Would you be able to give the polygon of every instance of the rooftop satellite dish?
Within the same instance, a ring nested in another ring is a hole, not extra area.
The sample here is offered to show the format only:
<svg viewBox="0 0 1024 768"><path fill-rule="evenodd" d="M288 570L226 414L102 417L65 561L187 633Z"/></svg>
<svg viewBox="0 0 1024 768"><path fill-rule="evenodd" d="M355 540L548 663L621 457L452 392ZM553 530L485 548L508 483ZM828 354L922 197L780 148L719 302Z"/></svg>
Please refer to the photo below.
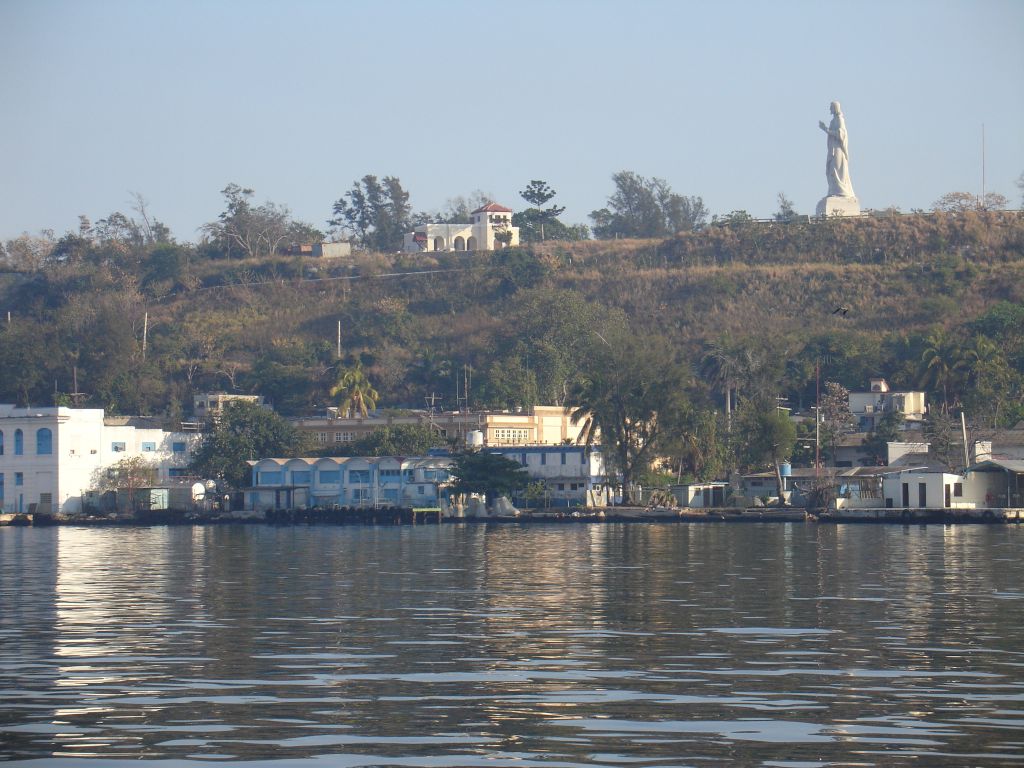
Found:
<svg viewBox="0 0 1024 768"><path fill-rule="evenodd" d="M197 482L192 485L191 490L193 501L201 501L205 498L206 492L206 488L203 483Z"/></svg>

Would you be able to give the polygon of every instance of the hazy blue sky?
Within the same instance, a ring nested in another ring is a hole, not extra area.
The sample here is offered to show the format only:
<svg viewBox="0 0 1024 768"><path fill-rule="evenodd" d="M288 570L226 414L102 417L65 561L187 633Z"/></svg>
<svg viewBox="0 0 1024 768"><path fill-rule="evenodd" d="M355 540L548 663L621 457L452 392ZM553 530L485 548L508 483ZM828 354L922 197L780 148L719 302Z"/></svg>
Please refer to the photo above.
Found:
<svg viewBox="0 0 1024 768"><path fill-rule="evenodd" d="M417 2L0 0L0 238L51 227L59 233L76 227L79 212L95 220L117 209L130 213L130 191L140 192L180 240L195 240L198 227L222 211L220 191L230 181L255 188L257 199L288 205L296 217L323 227L334 201L365 173L400 176L416 210L438 210L449 198L481 189L512 208L529 179L543 178L558 190L566 222L583 222L612 192L611 173L623 169L666 179L678 193L701 195L714 214L743 208L756 216L770 216L782 191L808 214L825 192L825 138L817 126L834 98L842 102L849 130L853 185L864 207L925 208L946 191L981 191L981 124L986 130L987 187L1021 204L1015 181L1024 170L1024 2L1017 0L830 2L531 1Z"/></svg>

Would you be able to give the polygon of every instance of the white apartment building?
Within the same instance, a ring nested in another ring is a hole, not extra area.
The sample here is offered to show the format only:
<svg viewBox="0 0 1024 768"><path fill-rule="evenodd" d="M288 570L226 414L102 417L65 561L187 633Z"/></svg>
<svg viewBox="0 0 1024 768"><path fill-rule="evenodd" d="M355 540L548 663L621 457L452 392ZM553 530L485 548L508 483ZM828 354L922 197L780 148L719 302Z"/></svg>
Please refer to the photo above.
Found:
<svg viewBox="0 0 1024 768"><path fill-rule="evenodd" d="M156 466L158 482L165 483L172 478L186 475L186 468L201 437L196 433L167 432L161 429L138 426L129 418L105 418L103 409L75 409L63 407L22 408L0 403L0 510L7 513L26 513L32 511L73 514L81 512L83 493L97 488L103 472L125 458L139 457Z"/></svg>

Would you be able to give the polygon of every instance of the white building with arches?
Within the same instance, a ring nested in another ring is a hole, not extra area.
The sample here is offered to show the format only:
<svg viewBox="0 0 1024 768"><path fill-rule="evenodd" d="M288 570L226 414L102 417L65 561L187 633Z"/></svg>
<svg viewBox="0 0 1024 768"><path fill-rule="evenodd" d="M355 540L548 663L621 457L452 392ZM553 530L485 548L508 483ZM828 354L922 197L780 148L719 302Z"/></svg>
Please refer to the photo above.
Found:
<svg viewBox="0 0 1024 768"><path fill-rule="evenodd" d="M139 457L156 467L158 482L164 483L177 476L185 476L192 454L201 436L197 433L167 432L161 429L138 426L129 418L105 418L103 409L75 409L63 407L22 408L0 403L0 509L5 513L26 513L33 512L76 514L82 511L82 498L85 492L96 489L98 474L127 458Z"/></svg>
<svg viewBox="0 0 1024 768"><path fill-rule="evenodd" d="M511 225L512 209L493 203L489 203L471 212L471 224L426 224L405 235L403 249L407 252L428 252L498 250L504 247L515 247L519 245L519 228ZM506 243L500 238L510 238Z"/></svg>

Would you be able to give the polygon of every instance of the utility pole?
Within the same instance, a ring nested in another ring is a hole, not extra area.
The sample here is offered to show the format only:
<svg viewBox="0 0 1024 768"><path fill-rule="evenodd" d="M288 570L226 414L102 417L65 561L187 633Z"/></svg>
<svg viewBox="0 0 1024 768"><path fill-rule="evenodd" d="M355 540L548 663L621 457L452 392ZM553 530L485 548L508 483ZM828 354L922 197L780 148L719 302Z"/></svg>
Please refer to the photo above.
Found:
<svg viewBox="0 0 1024 768"><path fill-rule="evenodd" d="M337 357L340 361L342 355L341 338L341 320L338 320L337 325Z"/></svg>
<svg viewBox="0 0 1024 768"><path fill-rule="evenodd" d="M148 310L144 315L144 323L142 345L142 357L143 363L146 358L148 335Z"/></svg>
<svg viewBox="0 0 1024 768"><path fill-rule="evenodd" d="M982 164L982 188L981 203L980 207L984 208L986 204L986 176L985 137L985 126L982 122L982 158L981 156Z"/></svg>
<svg viewBox="0 0 1024 768"><path fill-rule="evenodd" d="M815 473L816 479L820 477L820 358L816 362L816 384L815 429Z"/></svg>

